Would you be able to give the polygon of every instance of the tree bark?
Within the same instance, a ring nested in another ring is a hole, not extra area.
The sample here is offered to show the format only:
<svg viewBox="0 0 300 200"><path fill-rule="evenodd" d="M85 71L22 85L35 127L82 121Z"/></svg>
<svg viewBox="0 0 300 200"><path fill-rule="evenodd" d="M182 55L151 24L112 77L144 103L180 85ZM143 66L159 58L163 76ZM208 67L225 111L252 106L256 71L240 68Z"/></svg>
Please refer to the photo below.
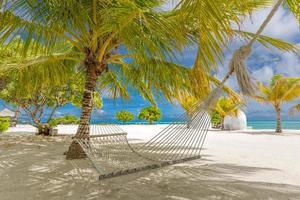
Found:
<svg viewBox="0 0 300 200"><path fill-rule="evenodd" d="M221 120L221 130L225 130L224 121L224 117L222 117Z"/></svg>
<svg viewBox="0 0 300 200"><path fill-rule="evenodd" d="M97 78L96 74L95 74L91 69L87 71L86 76L85 90L84 91L82 103L82 108L80 117L80 121L79 125L75 138L79 139L80 138L84 138L89 136L89 127L90 119L92 111L93 103L92 104L93 98L93 92L95 91ZM79 144L74 140L70 146L66 156L67 159L81 159L86 157L86 156L83 150Z"/></svg>
<svg viewBox="0 0 300 200"><path fill-rule="evenodd" d="M38 128L38 132L37 135L39 135L50 136L51 128L49 125L50 124L42 124L44 125L40 125L36 128Z"/></svg>
<svg viewBox="0 0 300 200"><path fill-rule="evenodd" d="M90 130L89 127L91 115L93 107L93 94L96 89L97 78L101 75L104 70L106 70L106 65L97 61L95 54L91 53L88 49L85 61L86 73L85 87L83 95L80 119L79 126L77 132L74 139L87 138L89 137ZM67 152L66 153L66 159L81 159L86 157L86 155L81 147L76 140L73 140Z"/></svg>
<svg viewBox="0 0 300 200"><path fill-rule="evenodd" d="M20 113L20 108L18 105L15 112L15 115L12 119L11 127L16 127L17 124L19 119Z"/></svg>
<svg viewBox="0 0 300 200"><path fill-rule="evenodd" d="M276 122L277 120L276 131L274 132L278 133L282 133L281 120L281 110L280 106L276 105L278 106L275 106L276 114Z"/></svg>

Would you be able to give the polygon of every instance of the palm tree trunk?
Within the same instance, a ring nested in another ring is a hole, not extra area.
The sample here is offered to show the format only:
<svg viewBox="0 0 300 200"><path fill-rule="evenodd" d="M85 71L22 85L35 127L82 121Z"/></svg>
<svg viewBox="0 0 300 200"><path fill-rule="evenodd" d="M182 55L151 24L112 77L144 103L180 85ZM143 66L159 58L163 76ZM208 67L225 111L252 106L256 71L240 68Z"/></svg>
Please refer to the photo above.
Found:
<svg viewBox="0 0 300 200"><path fill-rule="evenodd" d="M282 133L281 120L281 110L280 106L275 106L276 114L277 125L276 126L276 133Z"/></svg>
<svg viewBox="0 0 300 200"><path fill-rule="evenodd" d="M85 88L82 101L82 106L79 125L75 138L88 138L89 136L90 131L89 127L91 115L93 107L93 94L96 89L97 78L99 77L106 68L107 66L104 64L99 63L93 53L91 53L88 49L87 52L87 56L85 62L86 69L86 73ZM66 153L66 159L81 159L86 157L86 155L81 146L74 139L70 146L68 151Z"/></svg>
<svg viewBox="0 0 300 200"><path fill-rule="evenodd" d="M93 107L93 92L95 91L96 87L97 76L94 69L88 69L86 73L86 77L85 88L82 101L82 108L80 118L79 126L76 133L75 138L85 138L89 136L89 131L90 133L89 127L91 115ZM66 158L69 159L78 159L85 158L86 156L83 150L79 144L74 140L70 146L68 151L66 154Z"/></svg>
<svg viewBox="0 0 300 200"><path fill-rule="evenodd" d="M37 127L38 130L37 135L50 136L51 129L53 129L48 125L50 124L42 124Z"/></svg>

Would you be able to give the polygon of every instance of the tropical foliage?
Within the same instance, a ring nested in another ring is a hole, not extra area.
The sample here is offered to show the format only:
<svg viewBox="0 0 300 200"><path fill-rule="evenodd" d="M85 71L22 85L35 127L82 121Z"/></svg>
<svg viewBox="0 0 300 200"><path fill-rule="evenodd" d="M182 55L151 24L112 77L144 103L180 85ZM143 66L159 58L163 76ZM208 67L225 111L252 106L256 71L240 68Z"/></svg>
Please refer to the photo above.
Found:
<svg viewBox="0 0 300 200"><path fill-rule="evenodd" d="M26 86L22 86L23 82L22 77L16 75L12 75L6 85L4 89L0 91L0 98L4 100L5 102L16 105L24 111L31 120L33 125L38 128L40 134L44 134L49 135L50 128L49 123L52 118L59 107L71 103L76 106L80 104L83 92L83 88L80 82L80 78L77 76L70 78L70 81L66 82L62 82L58 85L53 83L52 85L47 85L49 84L41 81L43 81L42 77L39 82L35 83L29 81ZM100 108L102 105L102 101L100 98L99 93L98 96L94 95L94 103L96 108ZM26 70L22 73L28 73ZM36 84L34 88L32 84Z"/></svg>
<svg viewBox="0 0 300 200"><path fill-rule="evenodd" d="M291 11L295 16L299 22L300 24L300 8L299 1L297 0L286 0L286 2Z"/></svg>
<svg viewBox="0 0 300 200"><path fill-rule="evenodd" d="M253 97L259 102L264 103L270 103L274 108L276 112L277 124L276 129L276 133L280 133L282 132L281 123L281 107L283 103L288 102L294 100L299 97L300 97L300 78L283 77L282 75L276 74L278 75L274 75L269 84L270 85L265 85L261 83L257 84L260 92L257 96Z"/></svg>
<svg viewBox="0 0 300 200"><path fill-rule="evenodd" d="M10 118L6 117L0 117L0 133L2 133L6 131L7 131L10 126Z"/></svg>
<svg viewBox="0 0 300 200"><path fill-rule="evenodd" d="M151 106L143 108L143 109L139 112L138 119L142 120L146 120L150 123L148 124L153 124L154 121L158 121L161 117L161 113L158 107Z"/></svg>
<svg viewBox="0 0 300 200"><path fill-rule="evenodd" d="M224 128L222 121L222 119L220 115L217 111L213 111L211 115L211 122L214 128L222 128L222 125Z"/></svg>
<svg viewBox="0 0 300 200"><path fill-rule="evenodd" d="M66 115L64 116L50 119L49 124L52 127L56 127L58 125L62 125L77 124L79 123L79 119L76 116L72 115Z"/></svg>
<svg viewBox="0 0 300 200"><path fill-rule="evenodd" d="M117 111L115 118L116 116L116 119L123 122L124 123L131 121L134 119L134 115L130 112L123 110L118 112Z"/></svg>

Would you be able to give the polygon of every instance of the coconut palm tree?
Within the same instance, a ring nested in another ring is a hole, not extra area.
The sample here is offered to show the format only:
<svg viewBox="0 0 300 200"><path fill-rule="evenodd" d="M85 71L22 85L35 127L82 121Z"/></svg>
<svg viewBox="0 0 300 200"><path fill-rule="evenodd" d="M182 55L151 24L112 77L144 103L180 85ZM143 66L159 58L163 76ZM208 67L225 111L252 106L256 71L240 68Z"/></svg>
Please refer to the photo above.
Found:
<svg viewBox="0 0 300 200"><path fill-rule="evenodd" d="M232 30L232 24L239 22L241 17L258 8L268 5L269 1L263 0L225 1L221 0L213 1L209 0L199 1L186 0L181 2L174 11L160 11L159 7L163 1L159 0L130 1L126 0L113 1L109 0L66 0L62 1L50 0L29 1L25 0L16 1L0 1L0 44L6 43L17 37L25 42L20 59L12 65L5 65L11 67L24 67L45 64L54 66L59 61L69 61L76 62L80 69L86 73L85 84L79 128L76 137L86 137L89 133L88 126L92 109L92 96L97 87L97 79L106 75L108 80L116 80L116 74L121 74L137 86L139 90L149 98L154 99L147 95L153 87L158 90L162 90L167 99L171 99L173 93L182 87L188 78L180 73L187 71L172 63L175 58L175 54L186 45L195 45L199 47L193 70L193 76L189 78L197 89L193 91L202 94L207 92L209 82L207 78L208 70L222 60L223 47L227 46L229 40L236 34L247 37L252 34ZM292 45L265 37L259 37L264 44L275 45L282 49L287 50L293 49ZM77 143L73 141L68 155L69 159L79 157L81 149ZM53 47L60 43L67 47L58 52L53 51ZM173 84L170 88L163 83L164 78L168 80ZM110 73L111 67L118 68L114 73ZM29 49L33 49L32 53L28 53ZM126 95L125 89L121 94ZM41 49L38 43L43 44ZM153 79L158 80L154 84ZM110 85L103 81L105 85Z"/></svg>
<svg viewBox="0 0 300 200"><path fill-rule="evenodd" d="M259 102L264 103L270 103L274 108L276 112L277 125L276 128L276 133L280 133L282 132L281 121L281 106L284 102L288 102L296 99L296 98L300 97L300 78L296 78L284 77L278 74L273 76L269 85L265 85L261 83L257 84L260 92L261 93L253 97Z"/></svg>
<svg viewBox="0 0 300 200"><path fill-rule="evenodd" d="M4 36L21 34L26 42L24 53L25 54L27 49L35 47L35 43L43 42L47 53L53 44L62 41L66 41L77 53L76 59L82 60L80 64L86 73L85 91L83 97L79 128L76 137L85 137L89 132L88 126L92 109L92 97L96 87L98 77L108 71L109 65L123 66L125 68L128 62L133 66L144 66L150 62L156 65L163 64L162 61L173 59L173 50L182 48L185 39L172 19L165 14L155 9L162 2L157 0L137 1L130 1L125 0L115 1L84 0L78 1L71 0L59 1L46 0L36 1L19 0L15 2L10 2L5 6L3 6L5 10L1 16L2 21L1 34L3 42L8 38ZM74 59L74 57L67 56L63 51L60 55L51 55L40 57L40 62L61 59ZM73 143L70 152L69 157L77 157L78 153L81 149L77 143ZM125 62L126 59L130 61Z"/></svg>

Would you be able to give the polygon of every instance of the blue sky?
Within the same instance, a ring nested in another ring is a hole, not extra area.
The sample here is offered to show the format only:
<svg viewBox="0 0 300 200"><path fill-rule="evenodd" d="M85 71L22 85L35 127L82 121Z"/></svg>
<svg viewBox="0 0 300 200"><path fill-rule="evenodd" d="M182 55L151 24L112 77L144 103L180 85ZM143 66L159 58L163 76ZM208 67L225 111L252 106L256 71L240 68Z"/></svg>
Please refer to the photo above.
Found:
<svg viewBox="0 0 300 200"><path fill-rule="evenodd" d="M252 75L256 80L268 83L270 79L273 75L278 73L291 77L300 77L300 57L289 53L279 51L275 49L267 50L262 45L256 44L253 50L252 54L247 63ZM283 8L280 8L266 29L262 34L276 38L283 39L292 43L299 44L300 42L300 29L294 16L288 11ZM271 120L275 118L274 110L270 105L257 103L253 100L249 100L245 109L248 119L267 119ZM255 13L249 18L244 21L242 28L248 31L255 32L266 16L269 13L270 9L264 9ZM291 103L283 105L282 114L283 119L299 120L300 119L299 115L289 119L287 110L294 104L300 102L299 99ZM231 79L228 84L233 88L237 89L236 83L234 79ZM222 77L226 71L223 66L217 76ZM228 53L225 60L225 64L228 64L230 57L232 57ZM239 46L238 42L234 42L232 45L233 49Z"/></svg>
<svg viewBox="0 0 300 200"><path fill-rule="evenodd" d="M300 76L300 57L289 53L281 52L275 49L265 49L262 45L256 44L253 49L253 52L247 63L252 74L255 79L262 82L267 83L274 74L279 73L291 77ZM265 35L285 40L294 43L300 43L300 29L294 16L282 7L281 7L263 33ZM136 94L138 93L133 93L131 101L123 103L123 104L118 101L114 104L111 100L106 99L103 109L103 115L111 115L115 110L122 109L126 109L136 113L144 106L149 104ZM270 105L257 103L252 100L248 100L247 105L244 109L249 120L271 120L275 119L274 109ZM246 31L255 32L270 11L270 9L263 9L252 14L249 18L245 19L241 28ZM167 120L166 118L174 119L178 115L183 112L179 105L170 105L165 101L161 101L159 105L163 113L163 117ZM225 53L225 58L224 65L219 67L219 71L216 76L221 79L227 71L227 66L233 51L241 45L238 41L233 41L231 45L231 51ZM196 52L196 49L192 48L187 48L183 56L180 57L179 62L184 65L189 66L193 64ZM285 119L299 120L300 116L299 115L292 118L288 118L287 109L300 100L295 102L283 105L282 117ZM238 88L234 77L226 83L237 91ZM166 4L165 10L169 8L175 3Z"/></svg>
<svg viewBox="0 0 300 200"><path fill-rule="evenodd" d="M274 49L268 50L258 44L253 47L253 52L247 63L250 70L254 78L265 83L267 83L274 74L279 73L288 76L300 76L300 57L288 53L280 52ZM282 8L281 7L263 33L265 35L286 40L293 43L300 43L300 31L294 16ZM102 109L98 110L93 113L93 119L99 121L113 120L115 112L121 110L125 109L136 114L144 107L149 105L149 103L139 96L136 91L131 91L131 100L122 102L121 100L115 100L104 98L104 105ZM252 100L248 100L247 105L244 109L249 120L271 120L275 119L274 109L269 105L262 105ZM184 111L182 109L178 104L172 105L165 101L167 100L161 99L157 103L162 111L163 121L173 120ZM263 9L253 14L243 22L242 29L253 32L255 32L268 13L270 9ZM241 45L238 41L233 41L231 45L231 51L225 53L225 58L224 65L219 67L219 72L215 75L221 79L227 71L227 66L233 51ZM191 66L194 61L196 49L191 48L187 48L184 53L184 55L180 57L179 62L184 65ZM80 110L69 105L58 110L57 116L65 114L72 114L79 115ZM288 117L287 110L293 103L300 102L299 100L290 104L285 104L283 107L282 117L286 120L287 119L300 120L300 115L290 118ZM236 90L238 90L236 82L234 78L231 78L227 84ZM166 9L173 5L171 4L166 5ZM0 108L5 106L1 103Z"/></svg>

